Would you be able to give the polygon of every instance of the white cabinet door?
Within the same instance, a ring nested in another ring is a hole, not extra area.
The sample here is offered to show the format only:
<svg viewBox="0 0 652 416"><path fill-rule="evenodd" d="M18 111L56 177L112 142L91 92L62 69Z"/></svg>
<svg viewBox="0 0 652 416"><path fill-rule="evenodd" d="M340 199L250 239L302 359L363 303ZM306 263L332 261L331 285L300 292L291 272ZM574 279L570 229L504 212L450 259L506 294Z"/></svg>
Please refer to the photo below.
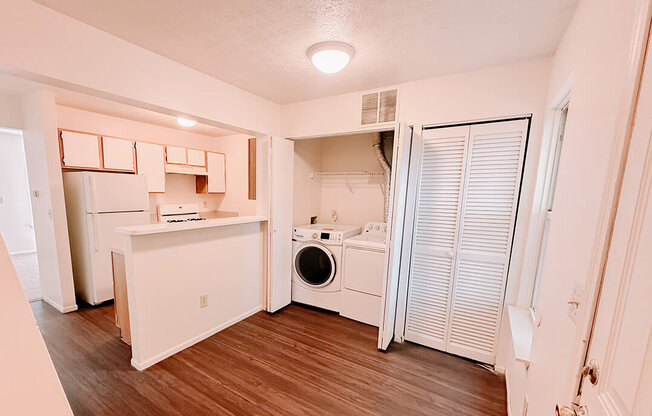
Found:
<svg viewBox="0 0 652 416"><path fill-rule="evenodd" d="M187 149L187 161L188 165L204 167L206 166L206 152L204 151L192 149Z"/></svg>
<svg viewBox="0 0 652 416"><path fill-rule="evenodd" d="M120 139L116 138L102 137L103 149L103 155L104 169L108 169L135 172L134 159L134 142L130 140Z"/></svg>
<svg viewBox="0 0 652 416"><path fill-rule="evenodd" d="M100 144L98 136L87 134L64 131L61 134L62 165L65 167L90 168L94 168L98 169L102 167L100 157Z"/></svg>
<svg viewBox="0 0 652 416"><path fill-rule="evenodd" d="M165 186L166 182L165 173L165 147L161 145L151 143L137 142L136 146L137 166L139 175L145 175L147 179L148 192L152 193L156 192L160 193L165 192Z"/></svg>
<svg viewBox="0 0 652 416"><path fill-rule="evenodd" d="M267 312L275 312L291 303L292 249L292 210L294 147L293 141L277 137L271 137L271 164L270 212L271 216L269 225L271 229L270 242L270 265L267 289Z"/></svg>
<svg viewBox="0 0 652 416"><path fill-rule="evenodd" d="M167 159L167 163L178 164L187 164L187 156L186 149L182 147L170 146L166 146Z"/></svg>
<svg viewBox="0 0 652 416"><path fill-rule="evenodd" d="M208 193L225 193L226 189L225 155L220 153L208 152L207 157L208 164L207 168L208 172Z"/></svg>

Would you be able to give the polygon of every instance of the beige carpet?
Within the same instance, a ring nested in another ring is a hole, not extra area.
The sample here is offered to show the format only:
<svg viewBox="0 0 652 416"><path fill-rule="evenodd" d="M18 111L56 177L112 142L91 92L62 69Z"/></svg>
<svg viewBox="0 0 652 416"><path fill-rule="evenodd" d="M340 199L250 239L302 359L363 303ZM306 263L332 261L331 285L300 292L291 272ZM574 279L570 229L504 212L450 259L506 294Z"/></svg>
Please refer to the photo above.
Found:
<svg viewBox="0 0 652 416"><path fill-rule="evenodd" d="M38 261L36 253L27 253L23 254L17 254L11 255L12 260L22 287L27 299L31 302L42 298L41 288L38 265Z"/></svg>

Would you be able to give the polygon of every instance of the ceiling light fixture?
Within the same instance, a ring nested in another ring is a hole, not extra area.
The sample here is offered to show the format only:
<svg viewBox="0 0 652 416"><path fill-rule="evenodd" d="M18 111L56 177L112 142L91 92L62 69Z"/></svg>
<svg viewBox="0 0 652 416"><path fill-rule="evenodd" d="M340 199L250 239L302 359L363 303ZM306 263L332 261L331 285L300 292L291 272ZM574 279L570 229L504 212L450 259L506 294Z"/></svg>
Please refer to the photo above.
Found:
<svg viewBox="0 0 652 416"><path fill-rule="evenodd" d="M177 117L177 123L182 126L185 127L192 127L196 125L198 123L197 122L193 120L187 119L181 117Z"/></svg>
<svg viewBox="0 0 652 416"><path fill-rule="evenodd" d="M327 73L334 73L338 72L347 66L347 65L354 54L354 50L352 46L343 42L333 41L327 41L313 45L308 49L307 54L315 67L322 72Z"/></svg>

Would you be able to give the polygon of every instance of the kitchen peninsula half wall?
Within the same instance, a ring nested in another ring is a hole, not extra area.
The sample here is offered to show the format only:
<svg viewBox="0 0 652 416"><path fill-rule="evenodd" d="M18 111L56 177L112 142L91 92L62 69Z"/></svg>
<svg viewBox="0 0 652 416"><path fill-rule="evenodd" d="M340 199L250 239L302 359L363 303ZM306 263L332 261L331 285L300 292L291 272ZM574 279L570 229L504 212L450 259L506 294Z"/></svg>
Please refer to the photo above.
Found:
<svg viewBox="0 0 652 416"><path fill-rule="evenodd" d="M127 291L132 353L131 365L137 369L142 370L263 309L265 273L267 218L260 216L241 216L230 218L208 219L203 221L166 224L154 224L120 227L115 230L124 236L124 250L114 254L123 257Z"/></svg>

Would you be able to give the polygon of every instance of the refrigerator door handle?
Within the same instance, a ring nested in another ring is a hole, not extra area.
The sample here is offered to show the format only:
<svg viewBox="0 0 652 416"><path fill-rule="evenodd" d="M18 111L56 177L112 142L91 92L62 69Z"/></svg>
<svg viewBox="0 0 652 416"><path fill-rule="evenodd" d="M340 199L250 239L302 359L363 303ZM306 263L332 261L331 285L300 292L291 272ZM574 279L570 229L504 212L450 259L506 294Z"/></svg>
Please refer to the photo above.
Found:
<svg viewBox="0 0 652 416"><path fill-rule="evenodd" d="M95 185L92 174L88 174L88 195L90 212L96 212L95 186Z"/></svg>
<svg viewBox="0 0 652 416"><path fill-rule="evenodd" d="M92 229L93 239L93 248L95 252L99 252L99 237L97 229L97 215L93 214L92 215L92 225L93 231Z"/></svg>

